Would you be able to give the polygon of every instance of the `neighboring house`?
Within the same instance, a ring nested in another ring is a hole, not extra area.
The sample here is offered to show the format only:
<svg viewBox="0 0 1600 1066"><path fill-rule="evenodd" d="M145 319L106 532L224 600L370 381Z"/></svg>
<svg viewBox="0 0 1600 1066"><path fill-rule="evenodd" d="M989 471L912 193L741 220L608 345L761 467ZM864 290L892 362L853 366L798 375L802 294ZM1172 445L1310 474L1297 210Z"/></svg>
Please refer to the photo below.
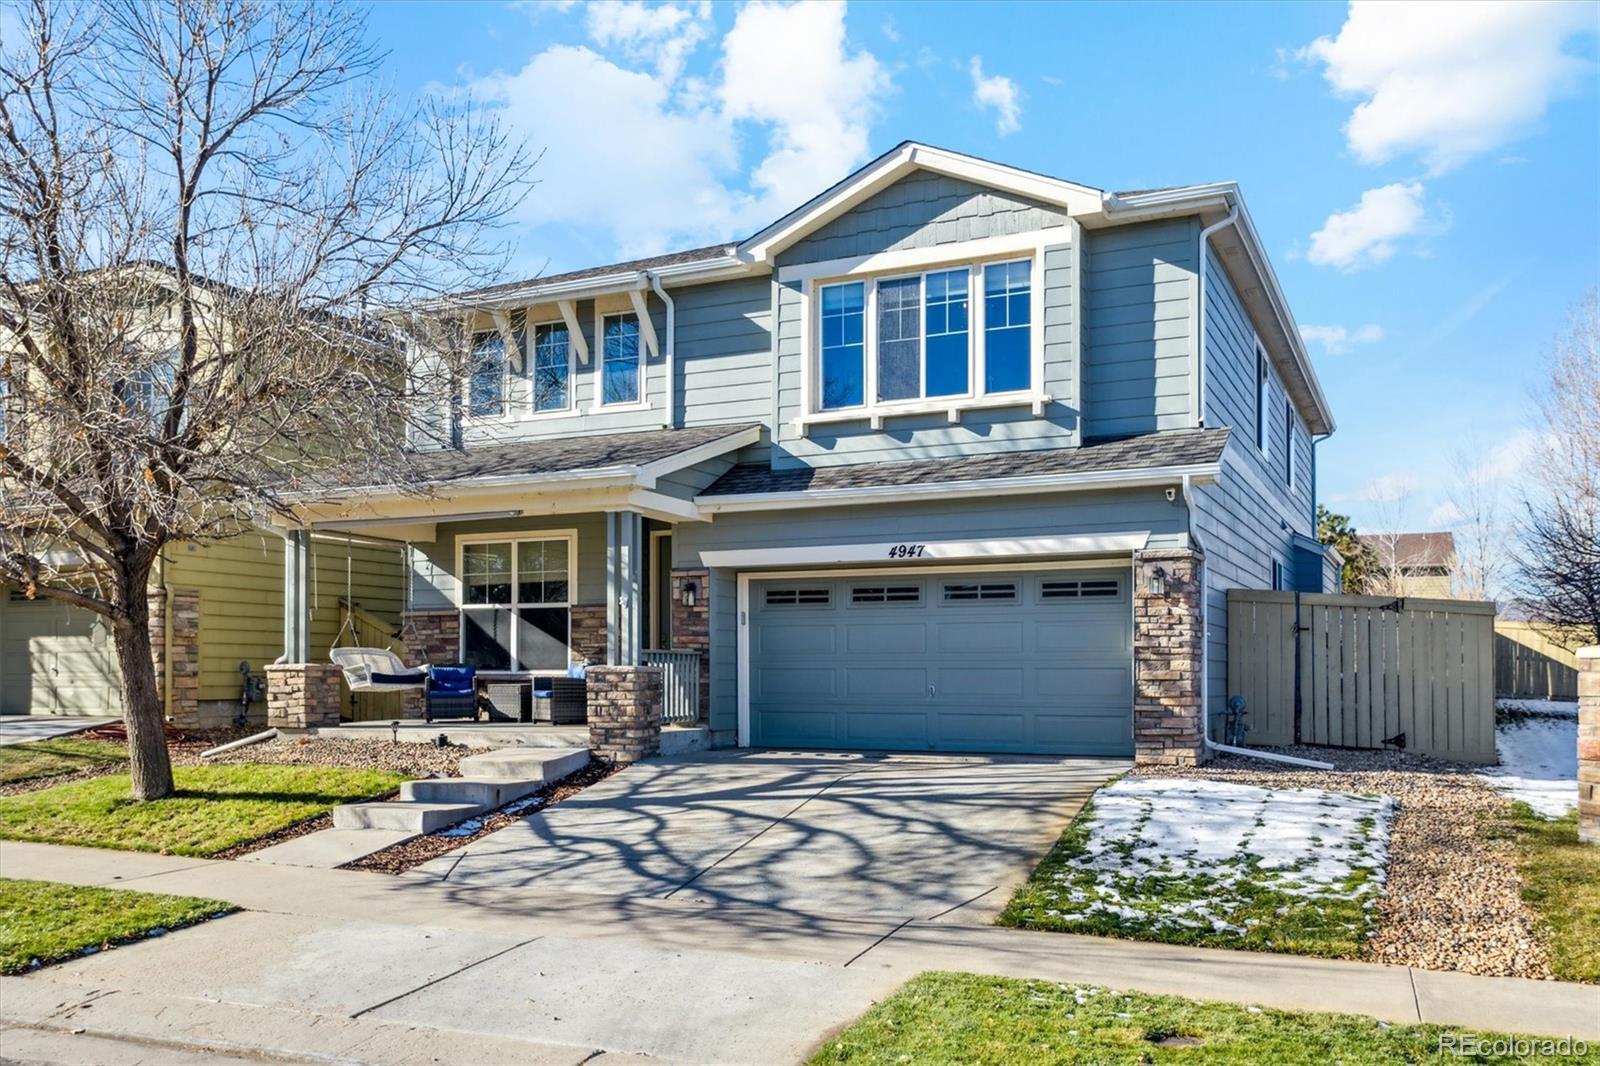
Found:
<svg viewBox="0 0 1600 1066"><path fill-rule="evenodd" d="M1429 598L1454 598L1454 578L1457 560L1453 534L1449 532L1401 532L1366 534L1359 539L1374 550L1378 571L1378 580L1384 585L1383 594Z"/></svg>
<svg viewBox="0 0 1600 1066"><path fill-rule="evenodd" d="M151 632L158 677L170 721L186 728L228 725L241 716L253 722L265 719L265 705L259 700L248 707L241 701L245 685L241 664L259 681L264 667L282 654L285 542L280 534L263 528L211 543L169 543L153 570L151 582ZM91 611L0 583L0 714L121 714L120 675L107 621ZM327 533L309 541L313 566L309 572L310 639L322 655L343 628L342 598L393 628L398 628L405 585L403 559L397 545ZM48 451L48 441L36 438L6 379L0 376L0 439L33 455ZM171 361L157 358L123 382L131 403L154 411L172 389ZM166 308L152 299L148 328L136 330L141 351L159 355L172 340L161 328ZM157 292L164 269L148 263L137 269ZM54 552L69 568L81 561L75 552Z"/></svg>
<svg viewBox="0 0 1600 1066"><path fill-rule="evenodd" d="M407 542L413 582L407 639L412 660L461 660L512 674L560 670L572 659L627 665L657 646L699 651L709 684L702 695L713 742L722 745L1111 755L1180 762L1201 758L1201 682L1218 714L1227 698L1227 588L1334 589L1339 561L1314 540L1315 447L1335 426L1265 252L1233 183L1117 194L918 144L904 143L745 241L557 275L465 294L478 311L478 368L461 399L460 447L421 456L430 492L332 492L302 509L309 530L351 529Z"/></svg>

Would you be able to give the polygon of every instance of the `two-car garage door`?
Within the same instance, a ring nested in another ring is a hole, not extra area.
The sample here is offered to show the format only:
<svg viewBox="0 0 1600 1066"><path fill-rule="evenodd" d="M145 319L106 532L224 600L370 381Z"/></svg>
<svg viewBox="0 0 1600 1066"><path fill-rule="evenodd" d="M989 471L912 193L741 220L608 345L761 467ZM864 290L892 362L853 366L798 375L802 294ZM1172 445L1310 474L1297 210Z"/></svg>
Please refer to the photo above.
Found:
<svg viewBox="0 0 1600 1066"><path fill-rule="evenodd" d="M788 578L751 581L749 625L750 742L756 746L1125 756L1132 751L1132 667L1129 575L1126 569L921 574L906 570L885 576Z"/></svg>
<svg viewBox="0 0 1600 1066"><path fill-rule="evenodd" d="M29 600L0 591L0 714L119 714L118 673L113 644L92 613L51 600Z"/></svg>

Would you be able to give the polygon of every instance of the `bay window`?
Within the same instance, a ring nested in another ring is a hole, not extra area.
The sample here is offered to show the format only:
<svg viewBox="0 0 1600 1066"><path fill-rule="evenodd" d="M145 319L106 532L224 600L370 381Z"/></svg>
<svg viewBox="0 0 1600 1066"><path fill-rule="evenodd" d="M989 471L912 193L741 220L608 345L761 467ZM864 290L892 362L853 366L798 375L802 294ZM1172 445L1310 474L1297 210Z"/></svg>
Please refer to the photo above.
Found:
<svg viewBox="0 0 1600 1066"><path fill-rule="evenodd" d="M605 314L603 322L601 405L638 403L642 399L640 330L637 316L633 313Z"/></svg>
<svg viewBox="0 0 1600 1066"><path fill-rule="evenodd" d="M570 406L570 387L571 365L568 327L563 322L538 324L533 329L533 356L531 366L531 402L534 413L565 410Z"/></svg>
<svg viewBox="0 0 1600 1066"><path fill-rule="evenodd" d="M1033 388L1032 259L929 271L913 275L826 284L818 288L817 410L825 412L857 407L1027 391ZM974 315L975 285L982 285L982 297Z"/></svg>
<svg viewBox="0 0 1600 1066"><path fill-rule="evenodd" d="M464 543L461 548L460 571L461 661L484 670L564 670L570 659L570 620L574 557L572 539L571 538L511 539Z"/></svg>

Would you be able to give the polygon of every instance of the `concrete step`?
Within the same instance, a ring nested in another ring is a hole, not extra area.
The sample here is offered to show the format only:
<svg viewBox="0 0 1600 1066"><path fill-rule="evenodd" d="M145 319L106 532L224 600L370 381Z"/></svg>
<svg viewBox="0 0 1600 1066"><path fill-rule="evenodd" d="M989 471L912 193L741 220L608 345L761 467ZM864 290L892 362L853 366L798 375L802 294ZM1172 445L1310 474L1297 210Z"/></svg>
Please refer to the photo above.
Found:
<svg viewBox="0 0 1600 1066"><path fill-rule="evenodd" d="M524 780L481 777L461 777L457 778L430 778L403 782L400 787L400 800L436 803L473 803L485 809L495 808L540 790L546 783L541 779Z"/></svg>
<svg viewBox="0 0 1600 1066"><path fill-rule="evenodd" d="M243 856L241 861L331 869L359 859L390 846L408 841L418 834L409 830L363 829L346 829L334 828L311 833Z"/></svg>
<svg viewBox="0 0 1600 1066"><path fill-rule="evenodd" d="M334 827L340 829L375 829L408 831L414 833L429 833L475 815L485 808L476 803L411 801L407 802L369 802L340 805L333 810Z"/></svg>
<svg viewBox="0 0 1600 1066"><path fill-rule="evenodd" d="M590 752L587 748L567 749L518 749L505 748L463 758L459 764L463 777L477 779L532 781L548 784L567 776L585 767L590 762Z"/></svg>

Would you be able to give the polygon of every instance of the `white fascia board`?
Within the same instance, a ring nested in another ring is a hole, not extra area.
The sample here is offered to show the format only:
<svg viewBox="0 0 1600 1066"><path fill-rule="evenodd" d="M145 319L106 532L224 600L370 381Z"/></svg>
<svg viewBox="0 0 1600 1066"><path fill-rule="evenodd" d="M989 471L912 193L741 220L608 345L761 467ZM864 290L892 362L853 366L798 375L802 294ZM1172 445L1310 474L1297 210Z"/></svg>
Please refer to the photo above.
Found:
<svg viewBox="0 0 1600 1066"><path fill-rule="evenodd" d="M637 468L654 482L658 478L761 441L761 426L752 426L743 430L649 463L642 464Z"/></svg>
<svg viewBox="0 0 1600 1066"><path fill-rule="evenodd" d="M1226 182L1123 195L1109 193L1104 196L1104 213L1108 220L1123 223L1171 215L1195 213L1210 208L1237 208L1239 213L1236 229L1251 261L1251 267L1266 294L1286 340L1297 373L1306 385L1322 425L1310 428L1317 435L1332 434L1336 424L1304 344L1300 331L1236 183Z"/></svg>
<svg viewBox="0 0 1600 1066"><path fill-rule="evenodd" d="M1205 484L1216 480L1222 466L1218 463L1112 471L939 482L899 486L868 486L847 488L697 497L696 502L702 511L709 514L746 511L780 510L829 506L855 506L947 498L956 493L986 496L1041 494L1056 492L1176 485L1187 475L1193 483Z"/></svg>
<svg viewBox="0 0 1600 1066"><path fill-rule="evenodd" d="M636 510L648 517L670 522L705 521L706 517L693 502L643 489L637 489L627 494L623 507L615 509Z"/></svg>
<svg viewBox="0 0 1600 1066"><path fill-rule="evenodd" d="M971 156L909 141L876 160L738 245L739 257L764 263L807 235L915 170L926 170L1063 207L1072 215L1099 209L1102 191Z"/></svg>
<svg viewBox="0 0 1600 1066"><path fill-rule="evenodd" d="M626 293L648 286L645 270L631 270L545 285L535 281L511 290L478 298L463 296L460 301L470 306L487 309L497 307L517 308L529 304L581 299ZM766 272L767 267L732 255L649 269L666 284L695 284Z"/></svg>
<svg viewBox="0 0 1600 1066"><path fill-rule="evenodd" d="M910 569L921 563L1072 556L1126 555L1143 549L1150 537L1148 530L1113 534L1092 534L915 543L897 542L874 542L775 548L713 550L699 552L703 566L744 569L765 567L826 566L869 563L903 563Z"/></svg>

